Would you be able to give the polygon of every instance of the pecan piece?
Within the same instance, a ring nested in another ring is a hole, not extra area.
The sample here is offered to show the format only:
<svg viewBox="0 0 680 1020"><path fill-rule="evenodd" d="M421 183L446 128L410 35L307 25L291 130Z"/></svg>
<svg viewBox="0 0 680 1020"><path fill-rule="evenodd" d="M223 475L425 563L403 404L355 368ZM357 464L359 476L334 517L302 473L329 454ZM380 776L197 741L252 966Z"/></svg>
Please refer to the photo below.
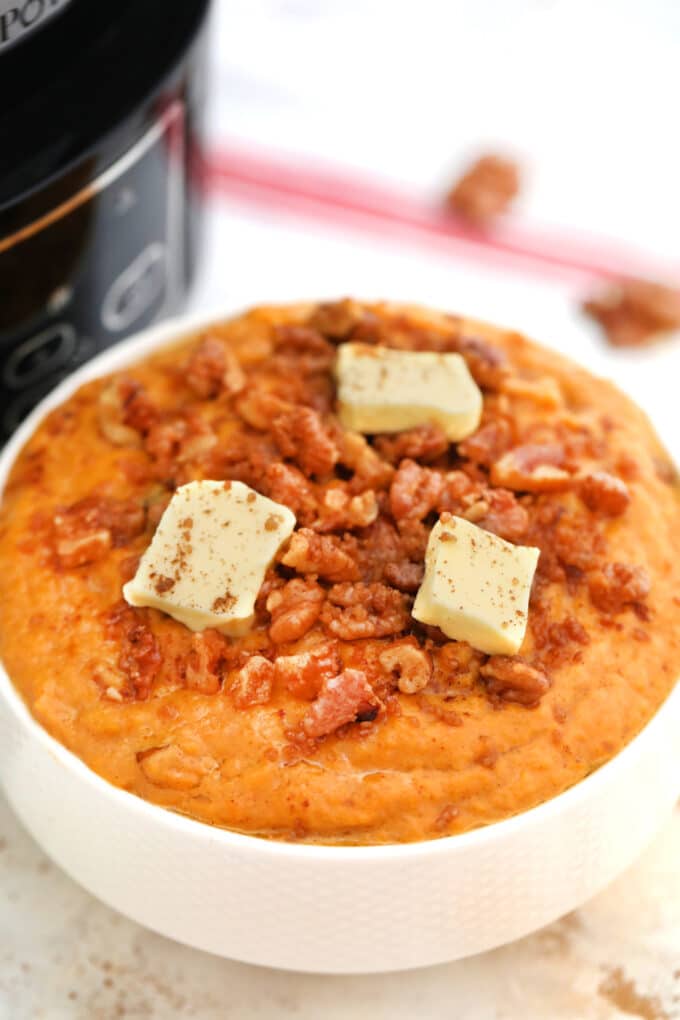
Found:
<svg viewBox="0 0 680 1020"><path fill-rule="evenodd" d="M442 475L431 469L422 467L414 461L406 459L402 461L390 487L390 509L393 517L397 520L404 518L422 519L437 506L443 487Z"/></svg>
<svg viewBox="0 0 680 1020"><path fill-rule="evenodd" d="M512 427L506 419L496 419L485 424L469 437L458 444L457 450L459 455L485 467L489 467L505 453L512 442Z"/></svg>
<svg viewBox="0 0 680 1020"><path fill-rule="evenodd" d="M390 647L379 655L379 661L384 670L396 678L399 690L405 694L413 694L422 691L428 684L432 675L432 660L428 653L410 643L405 643Z"/></svg>
<svg viewBox="0 0 680 1020"><path fill-rule="evenodd" d="M537 492L548 492L564 490L572 485L572 477L567 470L562 467L565 461L565 453L563 447L558 444L549 444L528 444L511 449L492 465L490 475L491 480L494 485L518 491Z"/></svg>
<svg viewBox="0 0 680 1020"><path fill-rule="evenodd" d="M317 697L324 682L339 673L343 666L335 644L322 644L305 651L291 655L278 657L275 662L275 675L294 696L308 700L312 700Z"/></svg>
<svg viewBox="0 0 680 1020"><path fill-rule="evenodd" d="M594 606L603 612L610 614L617 614L629 606L633 606L646 598L651 588L651 581L645 568L618 562L604 564L602 568L592 574L589 581L589 595Z"/></svg>
<svg viewBox="0 0 680 1020"><path fill-rule="evenodd" d="M601 326L609 343L615 346L638 346L654 340L657 335L680 328L680 289L641 279L627 279L606 288L603 292L592 297L583 304L583 310Z"/></svg>
<svg viewBox="0 0 680 1020"><path fill-rule="evenodd" d="M377 520L379 509L375 491L369 489L353 497L341 487L333 485L325 490L317 519L312 526L317 531L322 532L357 529L367 527Z"/></svg>
<svg viewBox="0 0 680 1020"><path fill-rule="evenodd" d="M490 154L481 157L468 168L449 193L447 203L456 213L475 224L482 226L507 211L520 189L519 169L516 163L508 159L497 155Z"/></svg>
<svg viewBox="0 0 680 1020"><path fill-rule="evenodd" d="M624 513L630 502L630 492L625 483L619 478L607 472L598 471L585 476L579 486L579 495L588 508L594 512L607 516L617 516Z"/></svg>
<svg viewBox="0 0 680 1020"><path fill-rule="evenodd" d="M330 590L322 615L322 622L329 633L344 640L387 636L402 631L408 625L409 617L406 599L404 595L380 583L346 583L334 585Z"/></svg>
<svg viewBox="0 0 680 1020"><path fill-rule="evenodd" d="M256 704L265 704L270 700L272 691L274 676L274 666L272 662L260 655L252 655L242 668L234 673L230 678L228 686L229 692L234 703L239 708L246 708Z"/></svg>
<svg viewBox="0 0 680 1020"><path fill-rule="evenodd" d="M333 535L321 535L304 528L292 534L288 548L280 560L284 565L291 567L300 573L306 574L311 573L333 582L359 580L359 570L356 561L357 548L355 539L350 536L345 536L341 539Z"/></svg>
<svg viewBox="0 0 680 1020"><path fill-rule="evenodd" d="M294 578L282 587L274 589L268 596L266 602L267 611L271 614L271 622L268 635L275 644L280 644L295 641L305 635L313 626L319 617L325 596L323 589L313 580Z"/></svg>
<svg viewBox="0 0 680 1020"><path fill-rule="evenodd" d="M332 340L338 341L346 338L364 317L364 310L360 304L352 299L347 298L331 303L322 303L316 306L310 318L310 326Z"/></svg>
<svg viewBox="0 0 680 1020"><path fill-rule="evenodd" d="M395 465L405 458L416 460L426 463L435 460L449 450L450 442L440 426L436 424L428 423L405 431L394 436L388 435L380 435L375 438L375 447L386 460Z"/></svg>
<svg viewBox="0 0 680 1020"><path fill-rule="evenodd" d="M346 669L340 674L325 681L321 694L312 705L302 720L302 727L307 737L318 738L329 735L345 724L356 721L361 715L370 714L379 707L379 703L363 671L352 669Z"/></svg>
<svg viewBox="0 0 680 1020"><path fill-rule="evenodd" d="M188 385L201 399L212 399L223 393L232 395L241 392L245 385L245 376L233 351L227 347L225 343L216 337L208 334L200 342L189 357L186 367L185 378Z"/></svg>
<svg viewBox="0 0 680 1020"><path fill-rule="evenodd" d="M271 434L282 455L296 461L307 475L326 475L331 472L339 456L338 449L326 431L318 413L309 407L296 407L277 416L271 423Z"/></svg>
<svg viewBox="0 0 680 1020"><path fill-rule="evenodd" d="M520 704L526 707L535 707L552 684L547 674L518 658L503 656L492 656L480 669L480 675L484 680L491 699Z"/></svg>

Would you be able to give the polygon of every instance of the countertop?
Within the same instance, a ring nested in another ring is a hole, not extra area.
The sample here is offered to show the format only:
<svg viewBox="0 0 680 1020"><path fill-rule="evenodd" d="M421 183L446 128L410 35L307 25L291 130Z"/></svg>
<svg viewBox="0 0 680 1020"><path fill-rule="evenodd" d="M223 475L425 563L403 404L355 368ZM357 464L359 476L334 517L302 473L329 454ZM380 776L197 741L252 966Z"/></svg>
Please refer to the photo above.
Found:
<svg viewBox="0 0 680 1020"><path fill-rule="evenodd" d="M0 800L0 1019L5 1020L256 1020L341 1020L596 1020L678 1020L680 1009L680 807L635 865L586 905L556 923L514 944L456 963L404 973L355 977L326 977L267 970L222 959L184 947L144 929L99 903L52 864L18 823L4 800Z"/></svg>

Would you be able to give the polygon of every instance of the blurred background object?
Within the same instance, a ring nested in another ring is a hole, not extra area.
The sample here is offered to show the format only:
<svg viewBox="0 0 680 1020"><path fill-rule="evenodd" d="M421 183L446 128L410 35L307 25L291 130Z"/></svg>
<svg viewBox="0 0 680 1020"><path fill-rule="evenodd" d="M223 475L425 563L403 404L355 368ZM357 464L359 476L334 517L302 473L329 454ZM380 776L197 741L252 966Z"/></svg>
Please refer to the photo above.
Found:
<svg viewBox="0 0 680 1020"><path fill-rule="evenodd" d="M204 100L205 59L201 34L209 1L168 5L162 0L122 0L115 4L64 0L48 19L43 0L3 0L0 9L0 140L0 441L60 378L98 351L156 319L182 309L194 270L199 222L197 156Z"/></svg>

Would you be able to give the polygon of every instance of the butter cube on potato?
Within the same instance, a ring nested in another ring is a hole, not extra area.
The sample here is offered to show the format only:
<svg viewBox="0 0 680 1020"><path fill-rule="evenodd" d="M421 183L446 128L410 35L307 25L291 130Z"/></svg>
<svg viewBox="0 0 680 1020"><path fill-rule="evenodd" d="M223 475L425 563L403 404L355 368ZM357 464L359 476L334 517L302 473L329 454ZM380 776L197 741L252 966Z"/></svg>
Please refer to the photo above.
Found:
<svg viewBox="0 0 680 1020"><path fill-rule="evenodd" d="M132 605L153 607L167 613L195 632L212 626L229 635L239 635L247 631L254 618L254 604L267 570L279 549L293 531L296 520L290 509L267 498L240 481L194 481L177 489L159 523L151 543L142 558L135 577L123 587L124 598Z"/></svg>
<svg viewBox="0 0 680 1020"><path fill-rule="evenodd" d="M458 441L473 433L479 424L482 410L482 394L469 372L464 358L458 354L399 350L359 343L346 342L339 347L335 369L338 386L338 411L341 422L346 428L365 433L394 433L428 423L438 423L451 441Z"/></svg>
<svg viewBox="0 0 680 1020"><path fill-rule="evenodd" d="M425 559L425 575L414 604L412 615L422 623L437 626L451 639L467 642L475 648L487 653L512 655L519 651L526 632L530 590L540 551L536 547L516 546L462 518L444 513L430 534Z"/></svg>

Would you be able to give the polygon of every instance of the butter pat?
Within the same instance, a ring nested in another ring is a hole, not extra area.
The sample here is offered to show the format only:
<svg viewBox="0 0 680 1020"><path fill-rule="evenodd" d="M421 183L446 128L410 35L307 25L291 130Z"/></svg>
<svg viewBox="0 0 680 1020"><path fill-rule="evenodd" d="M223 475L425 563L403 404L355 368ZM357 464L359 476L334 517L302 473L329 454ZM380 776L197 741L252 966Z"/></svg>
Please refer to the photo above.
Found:
<svg viewBox="0 0 680 1020"><path fill-rule="evenodd" d="M254 605L267 569L281 546L293 531L296 520L290 509L263 496L243 483L204 480L189 483L177 489L159 523L151 543L141 560L136 575L123 589L124 598L132 605L153 607L167 613L195 632L212 626L229 635L244 634L254 619Z"/></svg>
<svg viewBox="0 0 680 1020"><path fill-rule="evenodd" d="M461 518L446 514L433 528L429 538L425 559L425 576L417 595L412 614L419 622L437 626L450 638L467 642L475 648L490 654L515 654L521 647L527 626L529 595L540 551L536 547L515 546Z"/></svg>
<svg viewBox="0 0 680 1020"><path fill-rule="evenodd" d="M464 358L456 353L414 352L356 343L344 343L339 348L335 370L338 386L338 409L341 422L347 428L364 433L393 433L428 423L439 423L450 441L458 441L473 433L479 424L482 410L482 394L469 372Z"/></svg>

